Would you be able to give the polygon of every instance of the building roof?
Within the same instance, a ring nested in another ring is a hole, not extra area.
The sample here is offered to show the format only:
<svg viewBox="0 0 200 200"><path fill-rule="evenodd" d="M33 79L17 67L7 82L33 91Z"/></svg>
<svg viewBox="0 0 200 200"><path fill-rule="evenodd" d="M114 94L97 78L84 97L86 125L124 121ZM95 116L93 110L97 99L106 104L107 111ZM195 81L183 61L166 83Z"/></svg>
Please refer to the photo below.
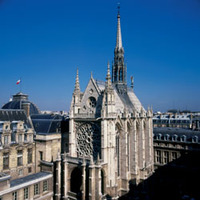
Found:
<svg viewBox="0 0 200 200"><path fill-rule="evenodd" d="M189 114L174 114L176 115L172 114L173 115L167 114L160 114L162 115L157 114L153 116L154 121L155 120L159 119L160 120L191 120L191 115Z"/></svg>
<svg viewBox="0 0 200 200"><path fill-rule="evenodd" d="M190 129L182 128L177 128L161 127L156 127L153 129L154 139L165 140L166 140L165 136L169 135L168 139L171 140L173 140L173 136L176 136L178 141L180 138L184 137L187 139L184 141L190 142L195 141L199 143L200 141L200 131L195 131ZM159 135L161 136L159 137L155 137Z"/></svg>
<svg viewBox="0 0 200 200"><path fill-rule="evenodd" d="M6 174L7 173L0 172L0 182L7 180L11 178L10 175Z"/></svg>
<svg viewBox="0 0 200 200"><path fill-rule="evenodd" d="M2 106L2 109L22 109L22 104L29 103L30 105L30 115L35 114L39 114L40 112L37 106L33 103L28 100L28 95L24 94L20 92L14 95L13 96L12 100Z"/></svg>
<svg viewBox="0 0 200 200"><path fill-rule="evenodd" d="M52 174L48 172L40 172L38 173L32 174L21 178L10 181L10 186L13 187L18 186L16 185L24 184L24 183L32 181L37 179L40 178L50 175Z"/></svg>
<svg viewBox="0 0 200 200"><path fill-rule="evenodd" d="M141 103L135 94L132 88L127 87L127 92L120 94L117 90L116 86L113 83L112 85L114 89L116 105L116 111L123 112L124 112L124 108L126 108L132 113L134 109L138 112L140 112L143 107ZM105 82L101 81L96 81L96 85L97 85L100 91L104 91L105 89Z"/></svg>
<svg viewBox="0 0 200 200"><path fill-rule="evenodd" d="M5 121L13 122L16 121L24 121L24 122L27 126L28 128L32 128L31 125L31 123L26 114L24 110L20 109L0 109L0 121L4 122Z"/></svg>
<svg viewBox="0 0 200 200"><path fill-rule="evenodd" d="M32 115L31 117L34 128L37 134L51 134L56 133L60 130L61 126L61 121L63 121L63 116L56 114L38 114L36 115Z"/></svg>

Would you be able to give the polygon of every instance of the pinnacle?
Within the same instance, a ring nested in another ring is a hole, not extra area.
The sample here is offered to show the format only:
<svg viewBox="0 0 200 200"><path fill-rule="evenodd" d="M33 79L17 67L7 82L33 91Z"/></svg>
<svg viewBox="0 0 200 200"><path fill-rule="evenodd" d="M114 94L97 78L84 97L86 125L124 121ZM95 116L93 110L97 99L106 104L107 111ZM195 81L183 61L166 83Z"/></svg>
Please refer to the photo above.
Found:
<svg viewBox="0 0 200 200"><path fill-rule="evenodd" d="M77 69L76 80L75 87L75 91L80 91L79 77L78 68Z"/></svg>

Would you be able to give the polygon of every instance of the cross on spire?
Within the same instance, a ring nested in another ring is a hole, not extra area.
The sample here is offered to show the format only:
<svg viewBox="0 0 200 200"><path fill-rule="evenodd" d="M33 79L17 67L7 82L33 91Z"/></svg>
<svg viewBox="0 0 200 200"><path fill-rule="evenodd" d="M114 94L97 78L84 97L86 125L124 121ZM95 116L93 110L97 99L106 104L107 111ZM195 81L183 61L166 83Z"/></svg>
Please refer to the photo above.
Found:
<svg viewBox="0 0 200 200"><path fill-rule="evenodd" d="M121 31L120 16L120 5L118 2L118 11L117 20L118 18L117 22L118 20L117 27L117 33L116 44L116 48L121 49L119 48L123 48L122 45L122 38Z"/></svg>

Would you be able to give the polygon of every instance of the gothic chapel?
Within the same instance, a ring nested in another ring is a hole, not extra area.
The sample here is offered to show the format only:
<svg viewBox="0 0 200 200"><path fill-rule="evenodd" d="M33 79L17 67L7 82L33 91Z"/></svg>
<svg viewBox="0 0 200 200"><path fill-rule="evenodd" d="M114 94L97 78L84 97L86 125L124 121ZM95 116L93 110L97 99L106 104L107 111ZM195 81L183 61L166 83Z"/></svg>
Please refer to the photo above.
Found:
<svg viewBox="0 0 200 200"><path fill-rule="evenodd" d="M78 70L70 109L69 124L69 153L65 153L62 159L62 166L63 166L61 182L62 188L62 199L104 199L108 196L115 199L129 191L129 181L132 180L136 184L149 177L153 171L153 142L152 119L152 109L145 110L136 96L133 90L133 81L131 87L127 87L126 74L126 66L124 62L124 50L122 44L122 40L120 20L120 13L118 10L117 21L117 31L116 46L114 50L114 61L112 67L112 76L109 63L107 67L107 74L105 82L96 81L92 75L84 92L80 90Z"/></svg>

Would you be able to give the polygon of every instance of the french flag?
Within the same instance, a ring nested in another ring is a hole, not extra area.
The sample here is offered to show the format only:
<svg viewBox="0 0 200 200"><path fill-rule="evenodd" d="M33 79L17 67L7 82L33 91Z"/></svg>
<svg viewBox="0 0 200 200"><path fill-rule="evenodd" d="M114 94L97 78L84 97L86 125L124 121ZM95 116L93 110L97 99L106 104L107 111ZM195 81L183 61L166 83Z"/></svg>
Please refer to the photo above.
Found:
<svg viewBox="0 0 200 200"><path fill-rule="evenodd" d="M21 81L20 79L16 82L17 86Z"/></svg>

